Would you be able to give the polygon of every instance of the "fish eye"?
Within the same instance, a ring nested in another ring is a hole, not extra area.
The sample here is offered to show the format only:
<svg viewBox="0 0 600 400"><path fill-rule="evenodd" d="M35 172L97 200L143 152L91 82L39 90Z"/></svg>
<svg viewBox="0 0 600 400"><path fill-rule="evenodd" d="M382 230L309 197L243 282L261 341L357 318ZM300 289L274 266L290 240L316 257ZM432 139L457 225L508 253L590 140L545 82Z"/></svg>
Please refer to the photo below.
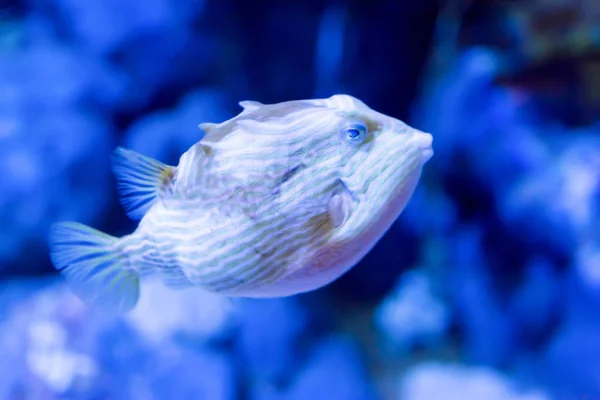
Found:
<svg viewBox="0 0 600 400"><path fill-rule="evenodd" d="M354 121L348 125L343 128L341 132L343 139L351 144L356 145L361 143L365 140L367 132L367 126L363 122L359 121Z"/></svg>

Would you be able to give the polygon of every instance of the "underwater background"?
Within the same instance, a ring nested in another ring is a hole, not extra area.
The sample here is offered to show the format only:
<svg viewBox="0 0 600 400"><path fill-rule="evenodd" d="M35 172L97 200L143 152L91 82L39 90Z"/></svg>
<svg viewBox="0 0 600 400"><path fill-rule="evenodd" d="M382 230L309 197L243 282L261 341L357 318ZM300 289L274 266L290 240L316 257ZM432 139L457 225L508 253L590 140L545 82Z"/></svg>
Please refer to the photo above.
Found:
<svg viewBox="0 0 600 400"><path fill-rule="evenodd" d="M2 0L0 7L0 399L290 399L371 400L600 400L600 2L593 0L454 0L308 1L180 0ZM234 301L194 290L174 291L150 279L142 288L142 298L134 311L118 319L92 313L71 293L49 263L47 241L49 224L71 219L119 236L136 229L120 206L109 164L111 151L119 144L171 164L200 137L199 122L220 122L240 112L239 100L270 102L329 96L340 92L355 95L371 107L434 135L434 153L406 210L368 256L336 282L317 291L283 299Z"/></svg>

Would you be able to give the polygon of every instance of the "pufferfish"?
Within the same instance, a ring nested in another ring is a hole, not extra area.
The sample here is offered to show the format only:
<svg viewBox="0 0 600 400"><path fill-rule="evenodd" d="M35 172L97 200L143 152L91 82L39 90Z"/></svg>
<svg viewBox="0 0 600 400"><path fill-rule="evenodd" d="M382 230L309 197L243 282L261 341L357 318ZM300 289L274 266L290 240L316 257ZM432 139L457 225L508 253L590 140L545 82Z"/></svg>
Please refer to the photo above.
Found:
<svg viewBox="0 0 600 400"><path fill-rule="evenodd" d="M140 222L133 233L117 238L75 222L58 222L50 230L50 256L55 267L62 272L73 289L85 302L123 312L131 310L139 299L141 277L157 272L167 286L179 288L195 286L230 297L283 297L314 290L331 283L360 261L397 219L414 191L424 165L432 156L432 135L413 128L401 121L373 110L361 101L349 95L336 95L323 99L296 100L270 104L248 101L239 102L244 111L225 122L199 124L204 136L181 156L177 166L171 166L128 149L116 148L112 162L121 202L129 217Z"/></svg>

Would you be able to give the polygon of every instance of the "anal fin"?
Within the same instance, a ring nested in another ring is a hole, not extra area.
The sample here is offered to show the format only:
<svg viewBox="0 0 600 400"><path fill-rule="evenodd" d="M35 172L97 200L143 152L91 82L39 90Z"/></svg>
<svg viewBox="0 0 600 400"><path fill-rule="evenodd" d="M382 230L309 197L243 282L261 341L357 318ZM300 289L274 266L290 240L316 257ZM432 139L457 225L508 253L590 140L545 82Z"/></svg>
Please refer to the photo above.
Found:
<svg viewBox="0 0 600 400"><path fill-rule="evenodd" d="M152 206L160 195L164 193L173 180L175 175L175 167L167 165L159 161L131 150L119 147L113 152L112 161L112 168L117 181L117 187L120 197L121 202L128 216L132 219L137 220L141 219Z"/></svg>

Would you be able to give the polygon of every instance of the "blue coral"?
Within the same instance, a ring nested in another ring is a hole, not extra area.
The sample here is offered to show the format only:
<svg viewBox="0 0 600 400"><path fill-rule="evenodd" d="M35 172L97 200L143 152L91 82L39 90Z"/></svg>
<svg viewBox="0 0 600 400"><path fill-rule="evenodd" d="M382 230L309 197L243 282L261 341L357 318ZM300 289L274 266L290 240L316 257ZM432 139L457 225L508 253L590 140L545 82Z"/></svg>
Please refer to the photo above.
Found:
<svg viewBox="0 0 600 400"><path fill-rule="evenodd" d="M112 83L118 91L118 80L88 59L79 57L73 50L57 44L28 47L21 51L9 51L0 57L0 85L3 91L0 102L0 173L3 178L0 182L1 197L0 220L3 227L0 237L0 265L13 272L30 273L43 271L39 254L28 253L27 248L39 248L45 245L45 233L50 223L58 219L75 219L94 223L107 209L107 194L111 191L106 156L109 152L114 126L96 106L110 102L114 95ZM45 66L43 73L38 72L40 64Z"/></svg>
<svg viewBox="0 0 600 400"><path fill-rule="evenodd" d="M443 400L476 399L502 400L506 399L517 400L549 400L551 397L541 389L537 388L524 389L501 373L492 369L483 367L468 367L450 363L446 364L433 362L426 362L418 365L408 372L398 387L397 398L409 400Z"/></svg>

